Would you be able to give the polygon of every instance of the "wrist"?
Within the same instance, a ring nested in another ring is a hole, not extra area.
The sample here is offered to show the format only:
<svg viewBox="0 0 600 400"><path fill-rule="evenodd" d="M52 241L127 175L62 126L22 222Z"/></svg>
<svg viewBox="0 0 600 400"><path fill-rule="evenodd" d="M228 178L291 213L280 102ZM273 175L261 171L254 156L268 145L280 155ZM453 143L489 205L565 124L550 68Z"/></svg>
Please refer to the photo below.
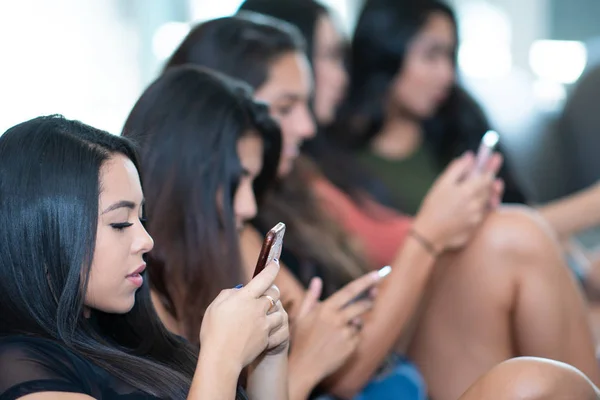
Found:
<svg viewBox="0 0 600 400"><path fill-rule="evenodd" d="M429 224L426 222L421 220L417 217L413 223L408 235L411 236L415 239L430 253L435 257L436 257L444 251L447 246L447 240L443 237L445 236L439 228L434 224Z"/></svg>
<svg viewBox="0 0 600 400"><path fill-rule="evenodd" d="M220 352L213 348L204 345L201 349L198 359L197 370L204 371L211 371L210 375L215 376L219 376L227 378L234 378L237 380L244 366L241 361L229 356L225 352Z"/></svg>
<svg viewBox="0 0 600 400"><path fill-rule="evenodd" d="M188 399L204 399L208 398L215 399L229 399L235 396L236 390L241 369L231 360L214 353L205 350L200 353L192 382L188 396Z"/></svg>

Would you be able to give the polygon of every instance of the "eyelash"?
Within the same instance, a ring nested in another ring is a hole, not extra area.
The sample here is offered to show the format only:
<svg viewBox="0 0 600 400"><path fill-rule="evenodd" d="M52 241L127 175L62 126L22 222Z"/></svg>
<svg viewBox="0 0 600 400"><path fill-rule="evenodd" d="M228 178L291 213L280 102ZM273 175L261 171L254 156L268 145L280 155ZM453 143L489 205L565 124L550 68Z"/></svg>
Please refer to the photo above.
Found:
<svg viewBox="0 0 600 400"><path fill-rule="evenodd" d="M134 224L132 223L126 222L128 223L115 223L110 225L112 228L118 231L123 231L127 228L132 226ZM140 218L140 222L141 222L144 227L146 222L147 222L146 218L142 218L144 217Z"/></svg>
<svg viewBox="0 0 600 400"><path fill-rule="evenodd" d="M114 223L116 224L111 224L111 227L116 230L121 231L133 225L132 223Z"/></svg>

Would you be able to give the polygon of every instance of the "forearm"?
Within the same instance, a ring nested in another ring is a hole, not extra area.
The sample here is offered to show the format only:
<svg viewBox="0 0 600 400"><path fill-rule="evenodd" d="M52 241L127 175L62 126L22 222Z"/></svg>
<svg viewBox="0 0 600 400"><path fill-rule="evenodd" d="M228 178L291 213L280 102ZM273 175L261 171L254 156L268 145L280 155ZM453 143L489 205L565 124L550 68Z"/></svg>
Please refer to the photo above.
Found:
<svg viewBox="0 0 600 400"><path fill-rule="evenodd" d="M230 400L235 399L238 381L241 368L225 358L221 357L217 354L213 356L204 350L200 355L188 397L188 400L202 400L206 399L217 400Z"/></svg>
<svg viewBox="0 0 600 400"><path fill-rule="evenodd" d="M281 354L269 356L262 356L249 367L248 372L247 393L250 400L284 400L288 399L288 362L286 352Z"/></svg>
<svg viewBox="0 0 600 400"><path fill-rule="evenodd" d="M315 387L316 387L320 380L319 378L315 376L315 372L314 368L308 367L305 365L302 359L302 354L297 354L292 346L289 358L288 367L288 374L289 396L289 400L306 400Z"/></svg>
<svg viewBox="0 0 600 400"><path fill-rule="evenodd" d="M566 238L578 232L600 225L600 198L600 184L596 184L592 186L565 198L560 199L546 205L537 207L538 210L556 232L560 238Z"/></svg>
<svg viewBox="0 0 600 400"><path fill-rule="evenodd" d="M373 309L365 322L359 346L351 360L339 371L335 375L332 380L331 392L344 398L351 398L368 382L404 332L418 307L432 271L435 259L422 245L409 236L402 250L392 265L393 270L383 283L376 297Z"/></svg>

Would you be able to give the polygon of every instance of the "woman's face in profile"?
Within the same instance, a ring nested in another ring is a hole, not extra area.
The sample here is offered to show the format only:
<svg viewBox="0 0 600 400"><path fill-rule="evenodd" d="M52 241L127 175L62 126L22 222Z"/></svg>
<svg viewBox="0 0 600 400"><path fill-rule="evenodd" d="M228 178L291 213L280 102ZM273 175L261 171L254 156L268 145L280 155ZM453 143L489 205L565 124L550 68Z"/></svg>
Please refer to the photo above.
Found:
<svg viewBox="0 0 600 400"><path fill-rule="evenodd" d="M348 82L348 78L344 63L344 43L332 20L328 16L324 15L317 20L314 36L313 64L315 76L314 112L318 120L319 124L325 125L330 123L334 120L337 108L343 99Z"/></svg>
<svg viewBox="0 0 600 400"><path fill-rule="evenodd" d="M263 164L263 141L255 132L244 136L237 141L237 151L242 169L242 173L233 200L233 208L235 216L236 229L240 232L243 228L245 223L253 219L257 213L257 205L253 185L254 181L261 171ZM222 196L219 196L219 209L222 210Z"/></svg>
<svg viewBox="0 0 600 400"><path fill-rule="evenodd" d="M269 69L268 80L256 90L255 95L256 99L269 104L270 115L280 124L282 135L282 149L278 173L280 177L286 176L291 171L294 161L300 153L300 147L304 141L314 136L316 131L315 125L309 107L309 101L313 87L312 75L308 61L303 53L293 52L281 56L274 61Z"/></svg>
<svg viewBox="0 0 600 400"><path fill-rule="evenodd" d="M142 256L153 248L153 241L141 223L143 200L143 194L137 169L131 160L117 153L104 163L100 171L100 190L96 244L85 299L85 306L109 313L128 313L135 303L135 293L142 286L144 278L140 274L146 267Z"/></svg>
<svg viewBox="0 0 600 400"><path fill-rule="evenodd" d="M407 49L404 62L392 85L391 100L395 109L399 109L420 119L425 119L433 116L440 106L446 99L455 80L454 56L454 50L456 46L455 29L453 22L448 16L440 12L433 12L427 19L421 30L411 41Z"/></svg>

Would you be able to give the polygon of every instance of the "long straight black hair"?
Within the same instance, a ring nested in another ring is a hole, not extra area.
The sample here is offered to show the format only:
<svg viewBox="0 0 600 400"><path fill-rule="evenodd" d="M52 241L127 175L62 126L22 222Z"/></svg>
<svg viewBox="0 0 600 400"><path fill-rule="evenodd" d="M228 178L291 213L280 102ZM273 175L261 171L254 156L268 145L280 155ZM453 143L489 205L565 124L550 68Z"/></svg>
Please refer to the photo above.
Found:
<svg viewBox="0 0 600 400"><path fill-rule="evenodd" d="M384 122L386 109L384 103L393 81L402 67L411 42L423 27L432 13L440 13L450 20L454 28L454 35L458 42L457 21L453 11L445 2L436 0L367 0L357 22L352 41L350 56L350 80L349 91L345 104L340 110L338 123L329 132L338 143L352 149L364 149L380 131ZM482 137L490 127L489 122L480 106L466 91L457 84L452 88L448 98L433 117L423 122L425 144L433 153L440 168L444 168L451 160L467 150L476 150ZM505 201L516 202L524 202L525 198L505 162L499 174L505 181ZM452 58L456 66L457 48L454 48Z"/></svg>
<svg viewBox="0 0 600 400"><path fill-rule="evenodd" d="M257 134L264 142L263 167L254 185L258 199L275 178L281 149L281 139L278 125L269 116L267 106L253 101L251 89L246 85L212 71L191 66L181 66L169 70L148 87L131 111L123 130L123 136L131 138L139 147L145 191L147 226L156 244L147 257L150 283L166 308L183 326L186 337L192 342L197 341L204 312L220 291L244 282L244 275L239 252L238 235L234 220L233 199L243 170L237 152L237 142L246 135ZM223 198L222 204L217 204L217 198Z"/></svg>
<svg viewBox="0 0 600 400"><path fill-rule="evenodd" d="M296 162L291 174L280 180L274 189L265 196L265 201L260 205L256 225L265 231L281 220L288 226L286 233L284 260L287 254L292 254L303 260L309 260L325 267L317 273L323 276L326 283L324 293L328 295L350 280L362 274L367 268L366 263L344 231L322 211L319 203L310 189L310 183L306 175L312 173L308 160L301 156ZM283 21L251 12L235 16L217 19L205 22L195 27L177 50L167 65L166 71L180 64L190 64L212 68L249 84L256 90L267 82L271 65L282 56L296 52L304 52L304 42L297 28ZM306 285L313 274L301 278Z"/></svg>
<svg viewBox="0 0 600 400"><path fill-rule="evenodd" d="M144 284L136 293L134 308L122 316L92 310L92 321L83 316L84 299L95 247L100 186L100 170L103 164L117 153L126 156L137 166L137 159L133 148L128 140L58 116L34 118L10 129L0 138L0 336L31 335L52 340L80 355L141 391L161 398L184 399L189 389L197 358L197 351L165 329L158 318L151 303L148 285Z"/></svg>

